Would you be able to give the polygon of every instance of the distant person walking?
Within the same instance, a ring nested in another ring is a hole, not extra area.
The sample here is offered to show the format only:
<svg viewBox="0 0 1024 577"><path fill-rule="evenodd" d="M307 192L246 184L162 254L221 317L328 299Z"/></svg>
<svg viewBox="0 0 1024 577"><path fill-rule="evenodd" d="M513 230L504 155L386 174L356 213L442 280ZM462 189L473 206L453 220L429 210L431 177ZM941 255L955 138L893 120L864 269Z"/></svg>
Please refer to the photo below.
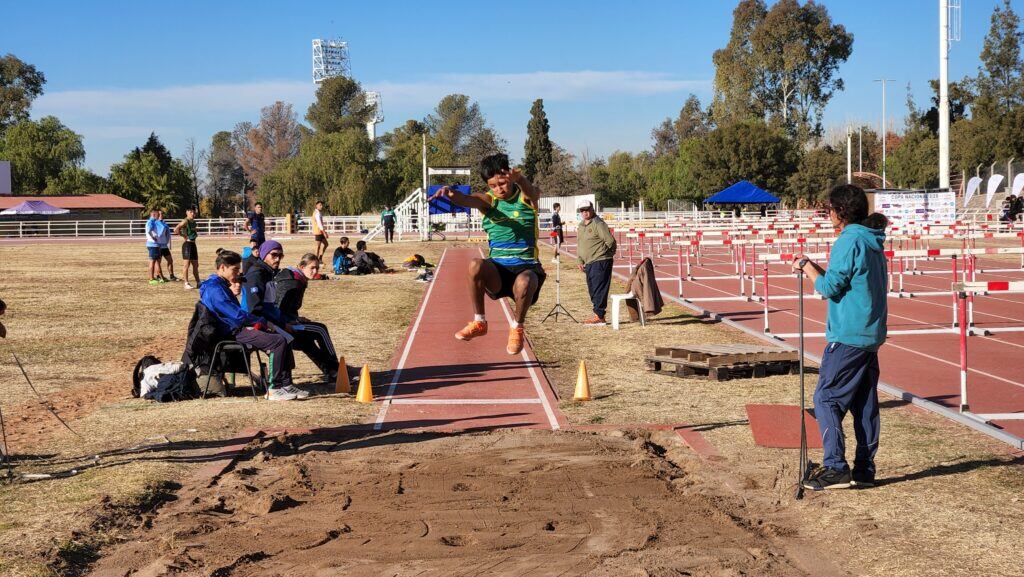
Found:
<svg viewBox="0 0 1024 577"><path fill-rule="evenodd" d="M165 225L159 219L160 210L154 208L150 212L150 216L145 225L146 244L149 261L149 285L156 285L164 283L160 262L161 257L159 240L160 236L160 228Z"/></svg>
<svg viewBox="0 0 1024 577"><path fill-rule="evenodd" d="M592 302L594 316L584 321L583 325L594 326L601 326L606 324L605 318L609 291L613 268L613 261L617 248L617 244L606 223L598 216L592 203L586 200L578 203L578 211L582 219L577 228L577 251L580 270L586 274L587 287Z"/></svg>
<svg viewBox="0 0 1024 577"><path fill-rule="evenodd" d="M555 203L552 205L551 226L552 228L551 235L555 243L554 256L553 263L558 264L559 249L564 242L564 226L560 214L561 203Z"/></svg>
<svg viewBox="0 0 1024 577"><path fill-rule="evenodd" d="M254 210L248 213L245 223L245 226L250 233L250 240L257 248L263 244L266 240L265 231L265 216L263 213L263 207L262 203L258 202L254 206Z"/></svg>
<svg viewBox="0 0 1024 577"><path fill-rule="evenodd" d="M880 422L877 386L880 372L877 351L887 338L887 273L884 247L886 218L878 213L868 216L868 200L862 189L852 185L841 185L832 189L829 199L829 216L839 235L832 247L827 270L801 255L793 263L794 270L801 270L808 275L818 293L828 300L826 331L827 344L820 364L818 385L814 395L814 406L824 448L823 466L812 473L803 483L804 488L816 490L874 486L876 472L874 458L878 447ZM847 412L852 412L857 446L852 474L845 458L845 442L842 423Z"/></svg>
<svg viewBox="0 0 1024 577"><path fill-rule="evenodd" d="M315 205L313 216L312 228L315 241L315 248L314 253L318 260L322 262L323 256L328 245L328 234L324 226L322 213L323 207L323 202L318 200Z"/></svg>
<svg viewBox="0 0 1024 577"><path fill-rule="evenodd" d="M385 205L381 215L381 223L384 229L385 237L385 244L394 242L394 232L396 224L396 215L391 205Z"/></svg>
<svg viewBox="0 0 1024 577"><path fill-rule="evenodd" d="M174 230L174 234L180 234L183 239L182 246L182 258L185 263L184 278L185 283L184 288L188 290L198 287L201 282L198 275L198 252L196 241L198 234L195 219L196 211L195 207L189 207L186 211L186 217L175 226ZM190 268L191 268L196 285L189 284L189 275Z"/></svg>

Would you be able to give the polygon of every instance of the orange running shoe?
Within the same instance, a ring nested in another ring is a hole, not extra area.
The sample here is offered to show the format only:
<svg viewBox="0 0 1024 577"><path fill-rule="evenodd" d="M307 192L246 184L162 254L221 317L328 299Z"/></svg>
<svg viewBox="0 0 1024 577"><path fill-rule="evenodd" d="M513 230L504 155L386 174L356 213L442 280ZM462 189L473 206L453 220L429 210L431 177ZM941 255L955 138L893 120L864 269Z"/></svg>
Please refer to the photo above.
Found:
<svg viewBox="0 0 1024 577"><path fill-rule="evenodd" d="M469 341L474 338L483 336L487 334L487 321L473 321L469 322L464 328L455 334L456 339L464 341Z"/></svg>
<svg viewBox="0 0 1024 577"><path fill-rule="evenodd" d="M513 355L519 354L523 350L525 336L523 327L521 326L510 329L507 345L507 350L508 354Z"/></svg>

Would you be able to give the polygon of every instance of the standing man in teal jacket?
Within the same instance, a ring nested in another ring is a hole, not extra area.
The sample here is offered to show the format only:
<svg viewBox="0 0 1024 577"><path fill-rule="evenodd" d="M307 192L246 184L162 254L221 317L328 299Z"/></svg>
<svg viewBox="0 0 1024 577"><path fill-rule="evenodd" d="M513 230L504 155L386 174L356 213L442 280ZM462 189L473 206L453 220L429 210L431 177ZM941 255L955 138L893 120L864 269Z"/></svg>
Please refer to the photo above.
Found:
<svg viewBox="0 0 1024 577"><path fill-rule="evenodd" d="M877 352L886 339L887 323L887 289L884 247L886 218L878 213L869 216L867 197L861 189L852 185L840 185L831 190L829 214L833 224L840 233L831 251L827 270L801 256L794 261L794 270L803 270L813 282L815 290L828 300L826 331L827 346L822 357L817 388L814 395L815 416L818 422L824 449L823 467L815 471L803 482L806 489L818 490L873 486L875 479L874 458L878 447L880 422L877 388L880 373ZM857 445L852 473L845 459L845 442L842 423L847 412L852 412Z"/></svg>

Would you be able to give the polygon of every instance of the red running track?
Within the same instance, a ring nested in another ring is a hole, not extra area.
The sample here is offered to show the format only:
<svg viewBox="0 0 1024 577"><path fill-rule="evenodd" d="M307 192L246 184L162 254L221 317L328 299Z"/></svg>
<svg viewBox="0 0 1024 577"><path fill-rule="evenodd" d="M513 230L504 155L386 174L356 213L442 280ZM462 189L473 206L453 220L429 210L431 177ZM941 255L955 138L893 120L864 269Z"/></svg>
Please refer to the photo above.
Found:
<svg viewBox="0 0 1024 577"><path fill-rule="evenodd" d="M879 352L883 389L902 397L902 391L912 394L911 401L990 434L1018 448L1024 448L1024 420L1012 419L993 420L988 427L957 413L960 402L960 350L958 333L891 335ZM764 303L745 299L701 301L706 298L738 297L740 283L725 248L707 248L700 265L691 257L692 276L721 278L684 280L682 300L678 298L678 258L674 247L665 246L666 253L653 258L662 295L692 308L704 310L752 334L764 336ZM988 336L979 335L968 338L968 400L973 414L1024 413L1024 332L998 332ZM889 329L950 329L953 318L952 293L945 295L889 299ZM769 325L773 334L796 334L798 329L797 279L787 264L778 263L769 265ZM993 294L975 299L975 330L1024 326L1024 294ZM904 276L904 291L949 291L952 274L949 260L920 262L917 269L938 274ZM813 295L811 283L805 281L805 333L824 333L827 302ZM992 257L978 257L978 269L1004 269L1020 267L1015 257L1003 260ZM1024 280L1022 272L978 272L978 281ZM817 361L827 342L821 335L806 338L807 356ZM628 248L620 246L615 271L623 275L629 273ZM760 261L755 275L758 296L763 294L763 279ZM796 337L766 337L796 347ZM639 249L633 248L633 263L639 262ZM566 244L567 252L574 253L575 244Z"/></svg>
<svg viewBox="0 0 1024 577"><path fill-rule="evenodd" d="M512 317L508 302L485 299L485 312L489 326L489 334L469 342L457 341L453 335L472 319L472 308L466 274L470 260L480 255L479 249L471 248L446 249L439 262L434 279L428 287L405 341L396 353L386 391L379 399L380 407L374 429L414 428L453 431L466 431L513 427L561 429L568 423L558 410L556 397L528 341L520 355L509 355L505 348Z"/></svg>

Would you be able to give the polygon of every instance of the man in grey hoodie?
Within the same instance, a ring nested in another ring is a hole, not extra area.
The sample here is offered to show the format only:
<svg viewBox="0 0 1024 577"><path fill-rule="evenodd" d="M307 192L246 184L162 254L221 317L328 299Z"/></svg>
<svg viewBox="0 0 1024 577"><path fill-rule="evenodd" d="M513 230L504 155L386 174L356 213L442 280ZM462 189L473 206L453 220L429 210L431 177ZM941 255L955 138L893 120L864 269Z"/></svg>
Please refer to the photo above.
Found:
<svg viewBox="0 0 1024 577"><path fill-rule="evenodd" d="M868 215L867 197L861 189L852 185L842 185L831 189L829 214L833 224L840 233L830 253L827 270L801 256L794 261L793 267L806 273L813 283L816 291L828 300L826 331L827 346L822 357L814 404L824 449L823 467L815 471L803 482L805 488L816 490L874 486L875 477L874 457L878 447L880 422L877 388L880 373L877 352L886 339L887 323L887 305L886 260L884 253L886 218L879 214ZM845 459L845 444L842 422L847 412L852 412L857 445L852 475Z"/></svg>

